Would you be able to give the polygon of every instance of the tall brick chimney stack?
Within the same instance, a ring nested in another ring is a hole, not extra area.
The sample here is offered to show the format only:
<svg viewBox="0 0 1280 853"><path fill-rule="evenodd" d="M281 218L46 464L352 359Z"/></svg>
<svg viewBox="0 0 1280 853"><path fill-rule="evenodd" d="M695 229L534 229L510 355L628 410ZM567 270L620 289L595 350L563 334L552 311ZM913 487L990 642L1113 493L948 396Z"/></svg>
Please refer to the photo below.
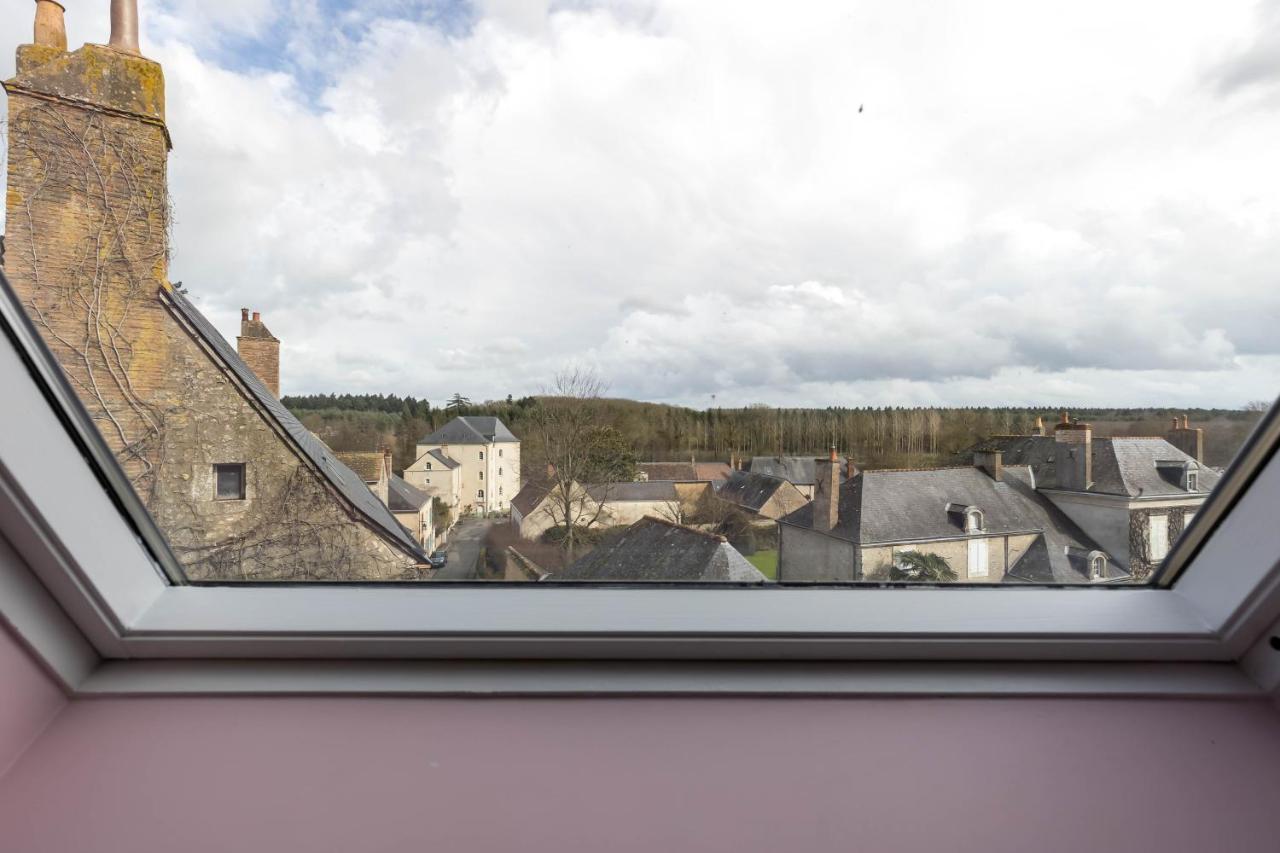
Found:
<svg viewBox="0 0 1280 853"><path fill-rule="evenodd" d="M1054 437L1057 444L1055 467L1058 489L1086 491L1092 486L1092 424L1071 420L1067 411L1063 411L1060 422L1055 427Z"/></svg>
<svg viewBox="0 0 1280 853"><path fill-rule="evenodd" d="M1203 443L1203 428L1190 428L1188 416L1184 414L1180 418L1173 418L1171 429L1166 439L1175 447L1192 457L1198 462L1203 464L1204 460Z"/></svg>
<svg viewBox="0 0 1280 853"><path fill-rule="evenodd" d="M841 468L836 448L832 446L826 459L820 458L816 460L816 484L813 505L813 529L828 533L837 526L839 510L839 492Z"/></svg>
<svg viewBox="0 0 1280 853"><path fill-rule="evenodd" d="M170 381L172 322L157 296L169 290L167 156L170 145L165 122L165 85L160 65L137 54L135 24L132 51L90 43L68 53L62 3L36 0L32 43L17 47L15 77L3 82L8 101L6 224L6 272L20 300L114 452L136 487L145 492L159 446L165 411L175 403Z"/></svg>
<svg viewBox="0 0 1280 853"><path fill-rule="evenodd" d="M237 338L237 350L242 359L271 391L274 396L279 397L279 356L280 342L270 332L262 321L260 313L254 310L250 319L248 308L242 308L240 334Z"/></svg>

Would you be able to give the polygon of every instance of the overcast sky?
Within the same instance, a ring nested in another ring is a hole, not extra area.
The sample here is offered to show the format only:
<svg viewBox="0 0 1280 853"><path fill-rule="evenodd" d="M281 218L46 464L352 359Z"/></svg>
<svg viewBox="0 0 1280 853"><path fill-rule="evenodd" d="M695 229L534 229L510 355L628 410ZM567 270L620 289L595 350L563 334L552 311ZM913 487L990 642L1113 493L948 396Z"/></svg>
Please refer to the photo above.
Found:
<svg viewBox="0 0 1280 853"><path fill-rule="evenodd" d="M756 2L752 0L477 0L473 3L400 0L142 0L143 51L166 68L176 230L171 274L232 339L241 305L259 310L282 343L282 391L395 392L441 401L457 390L476 400L537 392L568 362L597 367L615 395L696 405L1053 404L1239 406L1280 389L1280 2ZM67 0L71 44L106 40L108 0ZM29 40L33 3L6 2L0 22L8 77L12 45Z"/></svg>

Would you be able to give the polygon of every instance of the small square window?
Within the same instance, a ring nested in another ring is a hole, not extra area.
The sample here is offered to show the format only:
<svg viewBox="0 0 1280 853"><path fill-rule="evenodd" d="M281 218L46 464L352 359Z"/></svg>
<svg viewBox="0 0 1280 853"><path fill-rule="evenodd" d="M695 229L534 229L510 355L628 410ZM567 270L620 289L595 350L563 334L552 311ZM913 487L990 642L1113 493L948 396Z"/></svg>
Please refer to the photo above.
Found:
<svg viewBox="0 0 1280 853"><path fill-rule="evenodd" d="M479 455L479 459L482 460L484 459L484 452L480 450Z"/></svg>
<svg viewBox="0 0 1280 853"><path fill-rule="evenodd" d="M479 479L482 480L484 479L484 472L482 471L480 472L479 473Z"/></svg>
<svg viewBox="0 0 1280 853"><path fill-rule="evenodd" d="M245 500L245 465L242 463L214 464L215 490L215 500Z"/></svg>
<svg viewBox="0 0 1280 853"><path fill-rule="evenodd" d="M499 448L498 452L498 456L501 458L503 455L503 449Z"/></svg>

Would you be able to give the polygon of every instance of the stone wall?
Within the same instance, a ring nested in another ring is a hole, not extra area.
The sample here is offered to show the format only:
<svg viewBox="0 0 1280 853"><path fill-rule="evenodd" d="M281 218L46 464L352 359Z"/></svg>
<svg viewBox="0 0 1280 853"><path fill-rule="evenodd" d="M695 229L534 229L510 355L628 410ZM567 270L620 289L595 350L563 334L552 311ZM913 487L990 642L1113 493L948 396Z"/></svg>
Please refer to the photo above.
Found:
<svg viewBox="0 0 1280 853"><path fill-rule="evenodd" d="M19 77L7 82L9 105L6 271L22 302L189 576L201 580L389 579L415 576L414 559L352 513L326 480L307 462L175 314L167 276L169 209L166 180L168 138L163 122L163 78L157 63L89 44L73 54L31 46L19 50ZM214 500L213 464L244 463L246 479L244 500Z"/></svg>

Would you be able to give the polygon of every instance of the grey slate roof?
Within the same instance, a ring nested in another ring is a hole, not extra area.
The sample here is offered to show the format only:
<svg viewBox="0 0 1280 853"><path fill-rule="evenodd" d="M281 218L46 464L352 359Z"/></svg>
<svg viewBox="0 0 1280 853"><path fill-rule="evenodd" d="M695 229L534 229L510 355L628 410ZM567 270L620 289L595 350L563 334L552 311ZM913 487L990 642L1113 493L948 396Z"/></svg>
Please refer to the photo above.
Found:
<svg viewBox="0 0 1280 853"><path fill-rule="evenodd" d="M548 493L549 489L546 483L529 481L525 484L511 501L511 506L520 513L522 517L527 517L539 504Z"/></svg>
<svg viewBox="0 0 1280 853"><path fill-rule="evenodd" d="M431 500L431 496L412 485L393 473L388 485L389 503L389 509L393 512L418 512L425 504Z"/></svg>
<svg viewBox="0 0 1280 853"><path fill-rule="evenodd" d="M1016 579L1053 583L1078 583L1088 578L1068 556L1067 547L1085 551L1101 550L1085 533L1033 487L1032 473L1027 466L1005 466L1003 480L997 483L983 471L973 467L902 471L864 471L841 485L838 522L830 534L866 546L964 537L963 514L948 511L948 504L975 507L983 513L984 531L989 534L1042 533L1044 547L1030 551L1008 573ZM809 504L781 519L783 523L812 529L813 505ZM1119 577L1128 575L1113 563L1109 568Z"/></svg>
<svg viewBox="0 0 1280 853"><path fill-rule="evenodd" d="M425 562L426 555L410 534L394 517L386 506L369 490L362 478L341 462L328 447L301 424L297 419L266 387L217 330L185 296L175 290L166 293L174 310L212 350L215 357L223 363L249 391L266 415L277 423L300 451L320 472L373 529L387 537L414 558Z"/></svg>
<svg viewBox="0 0 1280 853"><path fill-rule="evenodd" d="M752 458L746 469L753 473L760 473L787 480L796 485L816 485L816 465L817 461L815 457L788 456L758 456Z"/></svg>
<svg viewBox="0 0 1280 853"><path fill-rule="evenodd" d="M1190 494L1178 483L1161 475L1157 462L1195 463L1193 458L1161 437L1094 437L1091 443L1093 456L1092 469L1094 483L1091 492L1131 497L1176 496ZM994 436L974 446L974 450L989 449L1002 450L1004 465L1029 465L1035 473L1037 487L1057 489L1056 462L1057 441L1051 436ZM1220 474L1207 466L1198 465L1198 493L1208 493L1218 482Z"/></svg>
<svg viewBox="0 0 1280 853"><path fill-rule="evenodd" d="M595 501L609 503L626 502L671 501L679 500L674 481L637 481L589 484L585 487L588 495Z"/></svg>
<svg viewBox="0 0 1280 853"><path fill-rule="evenodd" d="M429 456L446 470L452 470L459 467L460 463L454 460L447 455L440 449L433 449L424 455Z"/></svg>
<svg viewBox="0 0 1280 853"><path fill-rule="evenodd" d="M718 581L762 583L766 578L722 538L648 516L633 524L619 537L598 547L560 572L553 573L547 580L640 581L674 582L685 581Z"/></svg>
<svg viewBox="0 0 1280 853"><path fill-rule="evenodd" d="M716 497L755 512L760 510L779 489L787 485L787 481L777 477L750 471L735 471L717 490Z"/></svg>
<svg viewBox="0 0 1280 853"><path fill-rule="evenodd" d="M461 416L455 418L444 426L420 440L418 444L427 445L506 443L520 441L498 418L487 416Z"/></svg>

